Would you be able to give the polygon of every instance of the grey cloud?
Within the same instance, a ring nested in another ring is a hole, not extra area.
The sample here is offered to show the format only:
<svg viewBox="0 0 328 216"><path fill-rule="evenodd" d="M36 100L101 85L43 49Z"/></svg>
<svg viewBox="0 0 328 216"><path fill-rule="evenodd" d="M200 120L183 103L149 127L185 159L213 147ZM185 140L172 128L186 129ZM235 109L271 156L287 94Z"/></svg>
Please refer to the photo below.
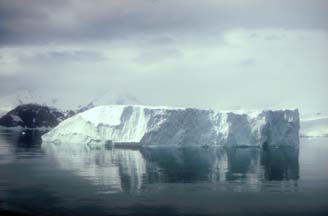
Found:
<svg viewBox="0 0 328 216"><path fill-rule="evenodd" d="M272 41L279 40L286 38L287 37L283 34L268 34L270 35L266 34L261 35L259 34L253 33L248 36L248 37L252 39L264 39L268 41Z"/></svg>
<svg viewBox="0 0 328 216"><path fill-rule="evenodd" d="M141 44L142 45L166 45L164 46L172 45L176 44L178 41L177 39L170 35L166 34L162 35L158 35L154 37L146 38L145 38Z"/></svg>
<svg viewBox="0 0 328 216"><path fill-rule="evenodd" d="M49 57L56 60L61 61L97 61L104 60L105 58L102 54L98 52L84 51L53 51L48 53Z"/></svg>
<svg viewBox="0 0 328 216"><path fill-rule="evenodd" d="M196 106L225 108L238 104L247 106L273 104L281 105L283 101L289 106L318 107L327 107L326 97L327 59L328 0L234 0L229 1L217 0L95 0L91 1L75 0L0 0L0 77L0 96L19 88L34 88L51 95L64 95L70 101L87 94L92 95L100 89L123 89L134 93L140 100L152 105ZM284 94L285 101L280 98ZM280 36L282 41L276 41ZM287 37L282 37L285 32Z"/></svg>
<svg viewBox="0 0 328 216"><path fill-rule="evenodd" d="M255 66L256 65L256 61L255 60L250 58L251 59L246 59L242 61L241 61L240 65L243 67L248 67Z"/></svg>
<svg viewBox="0 0 328 216"><path fill-rule="evenodd" d="M51 12L58 10L65 5L64 3L68 2L64 0L55 1L47 0L28 0L22 1L0 0L0 44L27 44L31 42L43 42L48 41L54 39L54 35L56 38L56 30L52 24L52 21L50 16Z"/></svg>
<svg viewBox="0 0 328 216"><path fill-rule="evenodd" d="M249 38L254 39L260 38L259 37L259 35L255 33L253 33L249 35Z"/></svg>
<svg viewBox="0 0 328 216"><path fill-rule="evenodd" d="M165 60L172 59L176 59L184 56L183 55L183 54L179 49L175 48L168 48L164 47L166 48L150 49L144 50L141 52L139 54L135 59L136 62L142 64L147 64L158 63Z"/></svg>
<svg viewBox="0 0 328 216"><path fill-rule="evenodd" d="M18 56L18 60L22 62L29 63L40 63L40 62L44 63L71 62L77 61L86 62L94 62L101 61L106 59L104 55L100 52L87 51L83 51L77 50L79 51L52 51L48 52L38 53L31 55L22 54Z"/></svg>
<svg viewBox="0 0 328 216"><path fill-rule="evenodd" d="M286 36L282 35L270 35L265 38L265 39L269 41L280 40L284 38Z"/></svg>
<svg viewBox="0 0 328 216"><path fill-rule="evenodd" d="M0 0L0 45L34 44L45 43L62 43L66 42L73 43L84 41L107 41L139 34L163 34L167 33L184 34L200 34L214 29L274 27L283 28L305 28L328 29L328 23L328 3L324 0L301 0L297 1L275 0L264 1L258 0L218 1L208 0L200 1L192 0L186 1L178 0L143 0L139 1L129 0L112 1L100 0L91 1L69 0L60 0L56 1L46 0L26 0L22 1ZM163 38L163 43L168 42Z"/></svg>

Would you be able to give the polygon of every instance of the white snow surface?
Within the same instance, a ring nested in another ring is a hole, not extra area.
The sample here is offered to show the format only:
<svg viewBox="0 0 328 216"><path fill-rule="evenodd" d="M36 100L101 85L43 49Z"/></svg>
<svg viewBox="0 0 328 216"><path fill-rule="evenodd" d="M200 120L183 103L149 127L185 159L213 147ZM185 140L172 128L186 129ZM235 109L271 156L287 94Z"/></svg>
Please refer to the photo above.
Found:
<svg viewBox="0 0 328 216"><path fill-rule="evenodd" d="M81 113L82 118L89 122L93 123L96 126L100 124L105 124L109 126L114 126L122 124L120 118L124 109L124 107L122 106L113 106L109 107L110 110L107 109L109 108L104 106L100 106L95 108L96 111L92 112L85 112Z"/></svg>
<svg viewBox="0 0 328 216"><path fill-rule="evenodd" d="M236 113L226 111L222 112L217 111L188 108L157 107L129 105L108 105L106 106L99 106L91 109L65 120L42 137L44 146L48 143L55 143L58 145L64 145L67 143L74 143L81 146L90 147L97 147L102 146L109 142L113 142L116 146L125 143L140 145L170 146L173 145L215 145L238 146L260 146L264 144L273 145L298 145L299 137L299 115L298 110L291 110L263 111Z"/></svg>
<svg viewBox="0 0 328 216"><path fill-rule="evenodd" d="M328 137L328 117L324 117L323 115L323 117L311 118L302 120L301 123L300 135L304 137Z"/></svg>
<svg viewBox="0 0 328 216"><path fill-rule="evenodd" d="M300 131L300 136L305 137L328 137L328 110L321 110L321 111L309 113L302 113L300 117L300 122L301 126Z"/></svg>

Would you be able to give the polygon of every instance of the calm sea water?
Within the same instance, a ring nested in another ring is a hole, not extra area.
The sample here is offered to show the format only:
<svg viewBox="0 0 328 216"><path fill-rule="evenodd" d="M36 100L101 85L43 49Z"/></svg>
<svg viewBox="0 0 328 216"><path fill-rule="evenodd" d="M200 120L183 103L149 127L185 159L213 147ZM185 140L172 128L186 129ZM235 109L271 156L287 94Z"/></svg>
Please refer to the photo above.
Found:
<svg viewBox="0 0 328 216"><path fill-rule="evenodd" d="M42 148L38 132L24 134L0 131L0 215L328 215L328 138L302 139L299 150L291 147L262 149L254 148L171 148L114 149L88 151L69 148Z"/></svg>

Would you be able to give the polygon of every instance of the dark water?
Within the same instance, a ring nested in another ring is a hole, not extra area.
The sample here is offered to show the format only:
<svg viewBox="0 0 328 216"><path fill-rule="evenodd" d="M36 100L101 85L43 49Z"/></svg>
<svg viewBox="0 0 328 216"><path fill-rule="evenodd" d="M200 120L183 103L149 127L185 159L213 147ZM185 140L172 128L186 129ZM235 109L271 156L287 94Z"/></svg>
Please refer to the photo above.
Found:
<svg viewBox="0 0 328 216"><path fill-rule="evenodd" d="M71 148L62 149L54 148L41 148L38 132L23 134L0 131L0 215L328 215L328 138L301 139L300 150L291 147L262 149L254 148L235 148L231 149L219 148L160 148L96 150L88 151Z"/></svg>

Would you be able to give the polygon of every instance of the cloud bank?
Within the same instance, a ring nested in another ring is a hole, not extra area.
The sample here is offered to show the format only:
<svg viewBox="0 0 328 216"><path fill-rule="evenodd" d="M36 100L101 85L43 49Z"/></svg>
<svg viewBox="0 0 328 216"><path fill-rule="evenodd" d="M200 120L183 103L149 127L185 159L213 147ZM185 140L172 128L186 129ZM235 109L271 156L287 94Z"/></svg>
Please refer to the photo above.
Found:
<svg viewBox="0 0 328 216"><path fill-rule="evenodd" d="M190 1L174 0L98 0L92 1L70 0L26 0L22 1L0 0L0 91L3 95L21 88L38 89L50 95L66 95L68 102L80 103L84 99L92 97L96 92L110 90L120 90L133 93L146 104L161 105L206 107L227 109L239 106L250 108L281 107L299 107L303 109L321 109L328 106L326 99L327 84L328 16L328 3L324 0L274 1L248 0L222 1L218 0Z"/></svg>

